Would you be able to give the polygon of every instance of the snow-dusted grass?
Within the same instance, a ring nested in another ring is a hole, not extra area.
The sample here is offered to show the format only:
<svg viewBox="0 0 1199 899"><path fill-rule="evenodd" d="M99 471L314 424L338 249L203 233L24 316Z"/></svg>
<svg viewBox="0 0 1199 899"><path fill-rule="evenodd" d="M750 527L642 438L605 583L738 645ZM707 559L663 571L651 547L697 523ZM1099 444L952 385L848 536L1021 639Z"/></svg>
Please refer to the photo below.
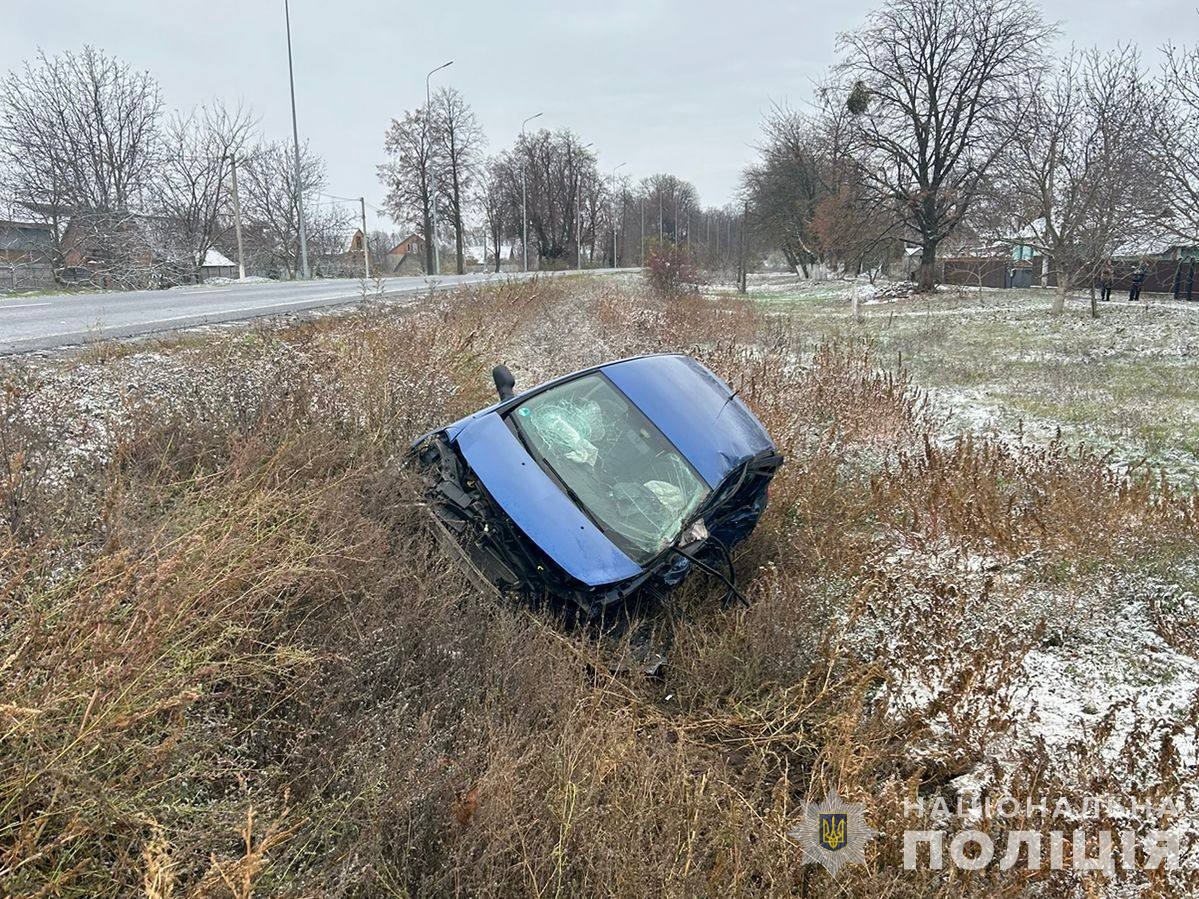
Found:
<svg viewBox="0 0 1199 899"><path fill-rule="evenodd" d="M1149 463L1183 484L1199 478L1199 302L1188 304L1153 294L1147 303L1130 304L1121 300L1100 304L1099 319L1090 318L1089 297L1079 293L1060 317L1050 315L1051 291L942 288L935 296L864 301L860 322L850 320L851 291L873 293L871 285L840 282L804 283L792 277L789 288L775 275L761 292L753 282L749 293L796 322L816 342L827 336L863 335L874 343L881 358L900 358L949 414L946 433L969 432L1047 440L1056 435L1112 454L1112 463L1123 468Z"/></svg>

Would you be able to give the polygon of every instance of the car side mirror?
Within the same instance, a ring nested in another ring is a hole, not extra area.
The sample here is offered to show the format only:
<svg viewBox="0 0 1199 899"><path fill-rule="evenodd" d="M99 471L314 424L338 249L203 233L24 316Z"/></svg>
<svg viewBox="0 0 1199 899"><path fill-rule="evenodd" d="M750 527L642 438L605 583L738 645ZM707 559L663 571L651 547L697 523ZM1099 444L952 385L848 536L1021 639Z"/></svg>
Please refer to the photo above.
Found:
<svg viewBox="0 0 1199 899"><path fill-rule="evenodd" d="M513 398L514 394L515 379L511 372L505 364L499 364L493 368L492 375L500 401L504 401Z"/></svg>

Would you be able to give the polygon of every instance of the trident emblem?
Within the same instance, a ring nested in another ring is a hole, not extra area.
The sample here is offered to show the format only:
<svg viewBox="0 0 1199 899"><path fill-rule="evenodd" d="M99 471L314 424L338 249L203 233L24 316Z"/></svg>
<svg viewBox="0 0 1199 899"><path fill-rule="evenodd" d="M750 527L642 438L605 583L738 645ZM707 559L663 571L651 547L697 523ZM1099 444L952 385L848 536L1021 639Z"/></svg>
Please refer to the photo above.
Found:
<svg viewBox="0 0 1199 899"><path fill-rule="evenodd" d="M845 847L847 840L847 813L820 813L819 818L819 845L826 850L835 852Z"/></svg>

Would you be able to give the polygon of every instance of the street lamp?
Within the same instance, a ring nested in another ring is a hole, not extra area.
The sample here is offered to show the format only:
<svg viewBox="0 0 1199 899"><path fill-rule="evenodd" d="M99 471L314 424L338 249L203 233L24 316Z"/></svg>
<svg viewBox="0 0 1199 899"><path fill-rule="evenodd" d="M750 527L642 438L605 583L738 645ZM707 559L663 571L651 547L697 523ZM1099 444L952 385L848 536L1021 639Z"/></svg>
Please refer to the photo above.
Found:
<svg viewBox="0 0 1199 899"><path fill-rule="evenodd" d="M540 112L523 120L521 127L521 168L522 190L522 237L523 271L528 271L527 235L527 197L526 150L524 145L525 127L528 123L544 114Z"/></svg>
<svg viewBox="0 0 1199 899"><path fill-rule="evenodd" d="M617 266L617 229L616 214L615 210L616 206L616 192L615 188L616 182L616 172L621 168L627 164L627 162L623 162L614 167L612 174L613 195L612 200L613 243L613 262L612 266L615 270Z"/></svg>
<svg viewBox="0 0 1199 899"><path fill-rule="evenodd" d="M451 60L431 70L426 77L426 107L424 124L425 164L428 169L430 219L430 234L426 236L430 239L432 249L433 275L440 275L439 254L437 243L436 190L436 180L435 169L431 161L431 150L429 146L429 121L432 113L431 106L430 79L433 74L453 64Z"/></svg>
<svg viewBox="0 0 1199 899"><path fill-rule="evenodd" d="M303 209L300 156L296 110L290 26L290 20L288 0L284 0L285 10L285 25L287 41L290 93L293 130L293 140L295 171L295 200L297 208L299 238L302 269L302 277L306 280L310 278L310 271L307 251L306 228Z"/></svg>

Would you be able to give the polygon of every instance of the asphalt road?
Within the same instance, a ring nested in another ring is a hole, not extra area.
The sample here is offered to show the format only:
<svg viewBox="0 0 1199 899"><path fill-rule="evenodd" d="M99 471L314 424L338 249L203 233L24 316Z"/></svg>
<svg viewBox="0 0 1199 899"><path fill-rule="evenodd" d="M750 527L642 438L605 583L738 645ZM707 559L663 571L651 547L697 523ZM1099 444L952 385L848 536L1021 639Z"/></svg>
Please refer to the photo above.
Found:
<svg viewBox="0 0 1199 899"><path fill-rule="evenodd" d="M219 323L354 304L362 302L362 281L357 279L324 279L312 281L238 283L209 286L199 285L168 290L89 293L0 298L0 356L90 343L102 339L129 337ZM436 278L414 277L390 278L385 282L386 298L426 294L431 288L439 291L462 285L533 277L534 273L447 275ZM593 273L628 272L637 269L589 270ZM554 272L541 275L561 276L572 272Z"/></svg>

